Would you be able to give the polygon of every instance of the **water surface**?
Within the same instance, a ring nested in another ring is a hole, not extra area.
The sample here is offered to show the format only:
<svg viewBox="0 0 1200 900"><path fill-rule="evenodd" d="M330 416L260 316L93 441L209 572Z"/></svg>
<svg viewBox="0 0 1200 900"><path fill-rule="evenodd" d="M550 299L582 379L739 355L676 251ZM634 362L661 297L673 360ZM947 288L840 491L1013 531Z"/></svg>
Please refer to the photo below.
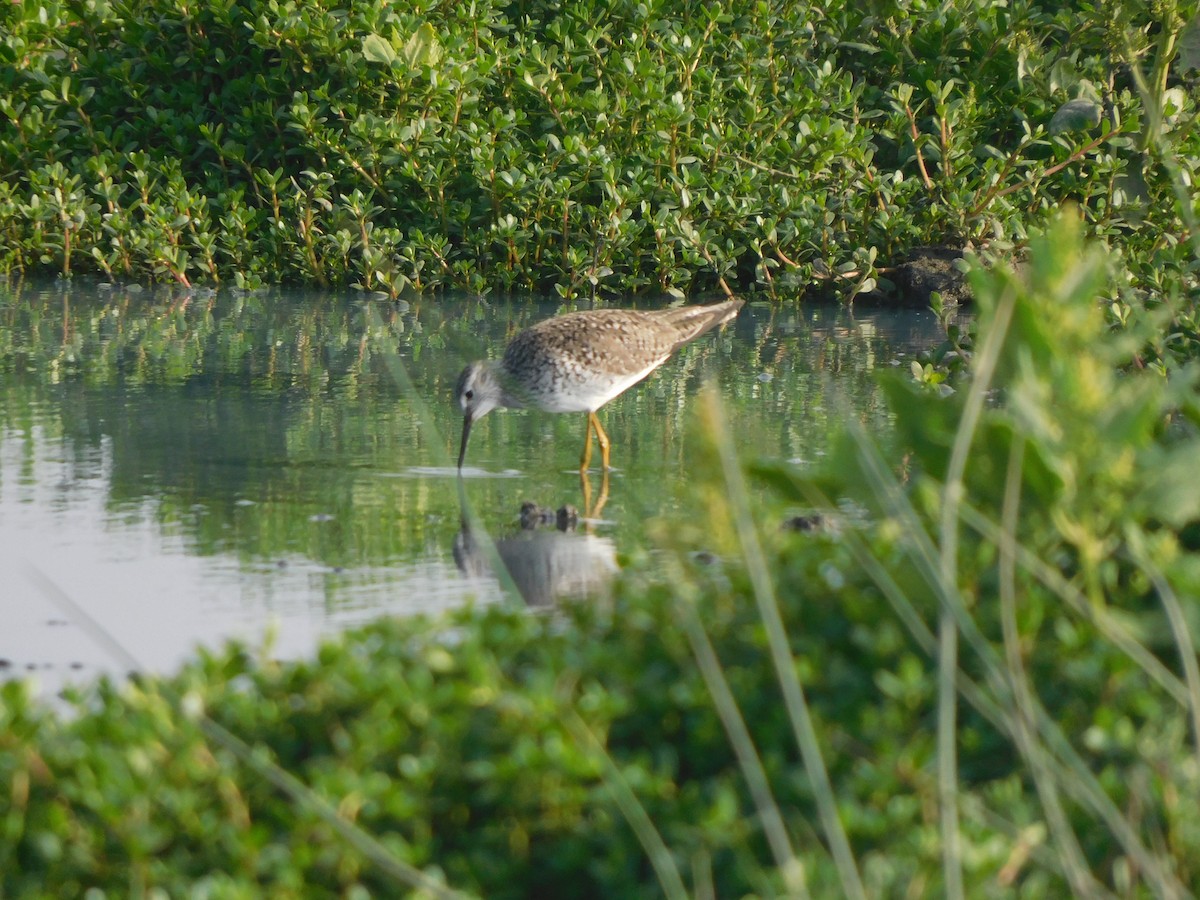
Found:
<svg viewBox="0 0 1200 900"><path fill-rule="evenodd" d="M730 326L687 347L655 375L602 410L616 468L600 519L562 532L551 515L563 505L585 507L577 469L585 417L507 410L476 423L461 488L452 468L462 421L451 396L458 371L471 359L498 354L519 329L569 307L539 299L440 297L400 304L355 295L278 290L252 294L123 288L84 283L0 284L0 677L34 675L44 690L120 668L84 620L89 616L148 669L170 671L194 648L237 636L259 646L270 632L270 654L285 657L309 652L322 635L378 616L434 613L469 601L494 602L515 588L533 606L596 590L616 569L618 554L644 541L643 524L652 517L685 516L695 394L709 379L719 387L736 443L749 456L810 462L824 453L830 417L847 409L874 430L888 427L874 370L903 364L942 337L932 314L750 303ZM523 530L519 510L526 500L547 508L547 519ZM493 546L509 571L501 585ZM462 495L475 513L464 529Z"/></svg>

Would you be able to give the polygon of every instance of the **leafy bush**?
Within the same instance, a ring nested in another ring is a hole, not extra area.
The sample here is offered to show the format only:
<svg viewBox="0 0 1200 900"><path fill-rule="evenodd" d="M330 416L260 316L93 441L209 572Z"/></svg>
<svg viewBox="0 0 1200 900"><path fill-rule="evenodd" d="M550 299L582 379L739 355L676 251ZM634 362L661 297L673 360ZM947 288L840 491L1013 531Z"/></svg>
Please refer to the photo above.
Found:
<svg viewBox="0 0 1200 900"><path fill-rule="evenodd" d="M714 3L482 2L470 4L235 2L52 2L3 4L0 25L0 267L10 271L101 272L111 279L191 282L354 284L371 291L555 287L560 293L705 290L719 283L791 291L818 285L849 295L872 290L908 250L923 245L1018 247L1041 216L1069 199L1082 206L1093 231L1133 247L1130 279L1149 295L1164 285L1163 267L1192 279L1179 252L1190 222L1148 138L1169 139L1189 177L1196 154L1195 104L1167 80L1196 61L1170 66L1193 5L1118 3L1064 10L1056 4L947 4L911 12L905 4ZM1146 114L1132 76L1145 58L1151 63Z"/></svg>

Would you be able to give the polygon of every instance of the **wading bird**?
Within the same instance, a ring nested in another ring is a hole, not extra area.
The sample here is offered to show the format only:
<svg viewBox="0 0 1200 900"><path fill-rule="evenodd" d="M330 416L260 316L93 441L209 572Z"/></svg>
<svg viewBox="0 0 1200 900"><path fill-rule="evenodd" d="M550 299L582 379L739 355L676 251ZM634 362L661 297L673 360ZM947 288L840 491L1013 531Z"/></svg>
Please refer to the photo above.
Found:
<svg viewBox="0 0 1200 900"><path fill-rule="evenodd" d="M575 312L541 321L517 335L508 345L501 359L469 363L458 379L456 395L464 416L458 467L462 468L473 423L497 407L534 408L549 412L584 412L588 416L580 472L587 472L591 457L591 434L595 431L604 470L610 469L610 442L595 412L662 365L676 349L735 317L744 301L732 299L721 303L651 311L604 309Z"/></svg>

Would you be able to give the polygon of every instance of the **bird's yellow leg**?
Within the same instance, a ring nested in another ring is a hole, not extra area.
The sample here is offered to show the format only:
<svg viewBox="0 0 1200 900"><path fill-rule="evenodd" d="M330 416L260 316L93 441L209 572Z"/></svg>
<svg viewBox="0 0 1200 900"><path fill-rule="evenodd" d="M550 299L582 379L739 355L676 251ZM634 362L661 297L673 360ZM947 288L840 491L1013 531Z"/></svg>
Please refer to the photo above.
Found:
<svg viewBox="0 0 1200 900"><path fill-rule="evenodd" d="M580 469L581 486L583 501L584 519L590 516L591 500L591 487L589 475L586 469Z"/></svg>
<svg viewBox="0 0 1200 900"><path fill-rule="evenodd" d="M594 519L599 517L609 497L609 473L606 468L602 473L602 478L600 492L594 507L592 503L592 498L590 478L586 469L580 472L584 514L585 519Z"/></svg>
<svg viewBox="0 0 1200 900"><path fill-rule="evenodd" d="M594 413L589 414L601 451L603 468L606 473L610 468L610 441L599 420Z"/></svg>
<svg viewBox="0 0 1200 900"><path fill-rule="evenodd" d="M581 461L580 469L581 473L587 470L590 463L591 453L591 436L593 424L594 414L589 412L587 418L585 430L585 441Z"/></svg>
<svg viewBox="0 0 1200 900"><path fill-rule="evenodd" d="M607 464L602 472L602 479L600 492L595 505L588 512L588 518L592 519L599 518L603 509L607 502L609 495L609 470Z"/></svg>

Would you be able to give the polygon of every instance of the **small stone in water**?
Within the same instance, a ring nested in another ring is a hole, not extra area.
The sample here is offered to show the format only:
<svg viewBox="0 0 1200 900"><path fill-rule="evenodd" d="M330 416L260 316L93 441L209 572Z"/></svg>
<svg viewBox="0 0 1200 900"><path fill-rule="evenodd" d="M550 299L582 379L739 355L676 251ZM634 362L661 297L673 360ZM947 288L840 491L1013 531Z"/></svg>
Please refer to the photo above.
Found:
<svg viewBox="0 0 1200 900"><path fill-rule="evenodd" d="M577 508L569 504L567 504L559 508L556 515L556 523L558 530L565 532L574 529L578 522L579 516Z"/></svg>
<svg viewBox="0 0 1200 900"><path fill-rule="evenodd" d="M520 511L520 520L521 528L525 530L532 530L542 525L548 525L556 519L553 511L532 501L526 501L521 504Z"/></svg>
<svg viewBox="0 0 1200 900"><path fill-rule="evenodd" d="M807 532L811 532L821 530L826 524L824 517L818 513L792 516L784 521L783 526L784 530Z"/></svg>

